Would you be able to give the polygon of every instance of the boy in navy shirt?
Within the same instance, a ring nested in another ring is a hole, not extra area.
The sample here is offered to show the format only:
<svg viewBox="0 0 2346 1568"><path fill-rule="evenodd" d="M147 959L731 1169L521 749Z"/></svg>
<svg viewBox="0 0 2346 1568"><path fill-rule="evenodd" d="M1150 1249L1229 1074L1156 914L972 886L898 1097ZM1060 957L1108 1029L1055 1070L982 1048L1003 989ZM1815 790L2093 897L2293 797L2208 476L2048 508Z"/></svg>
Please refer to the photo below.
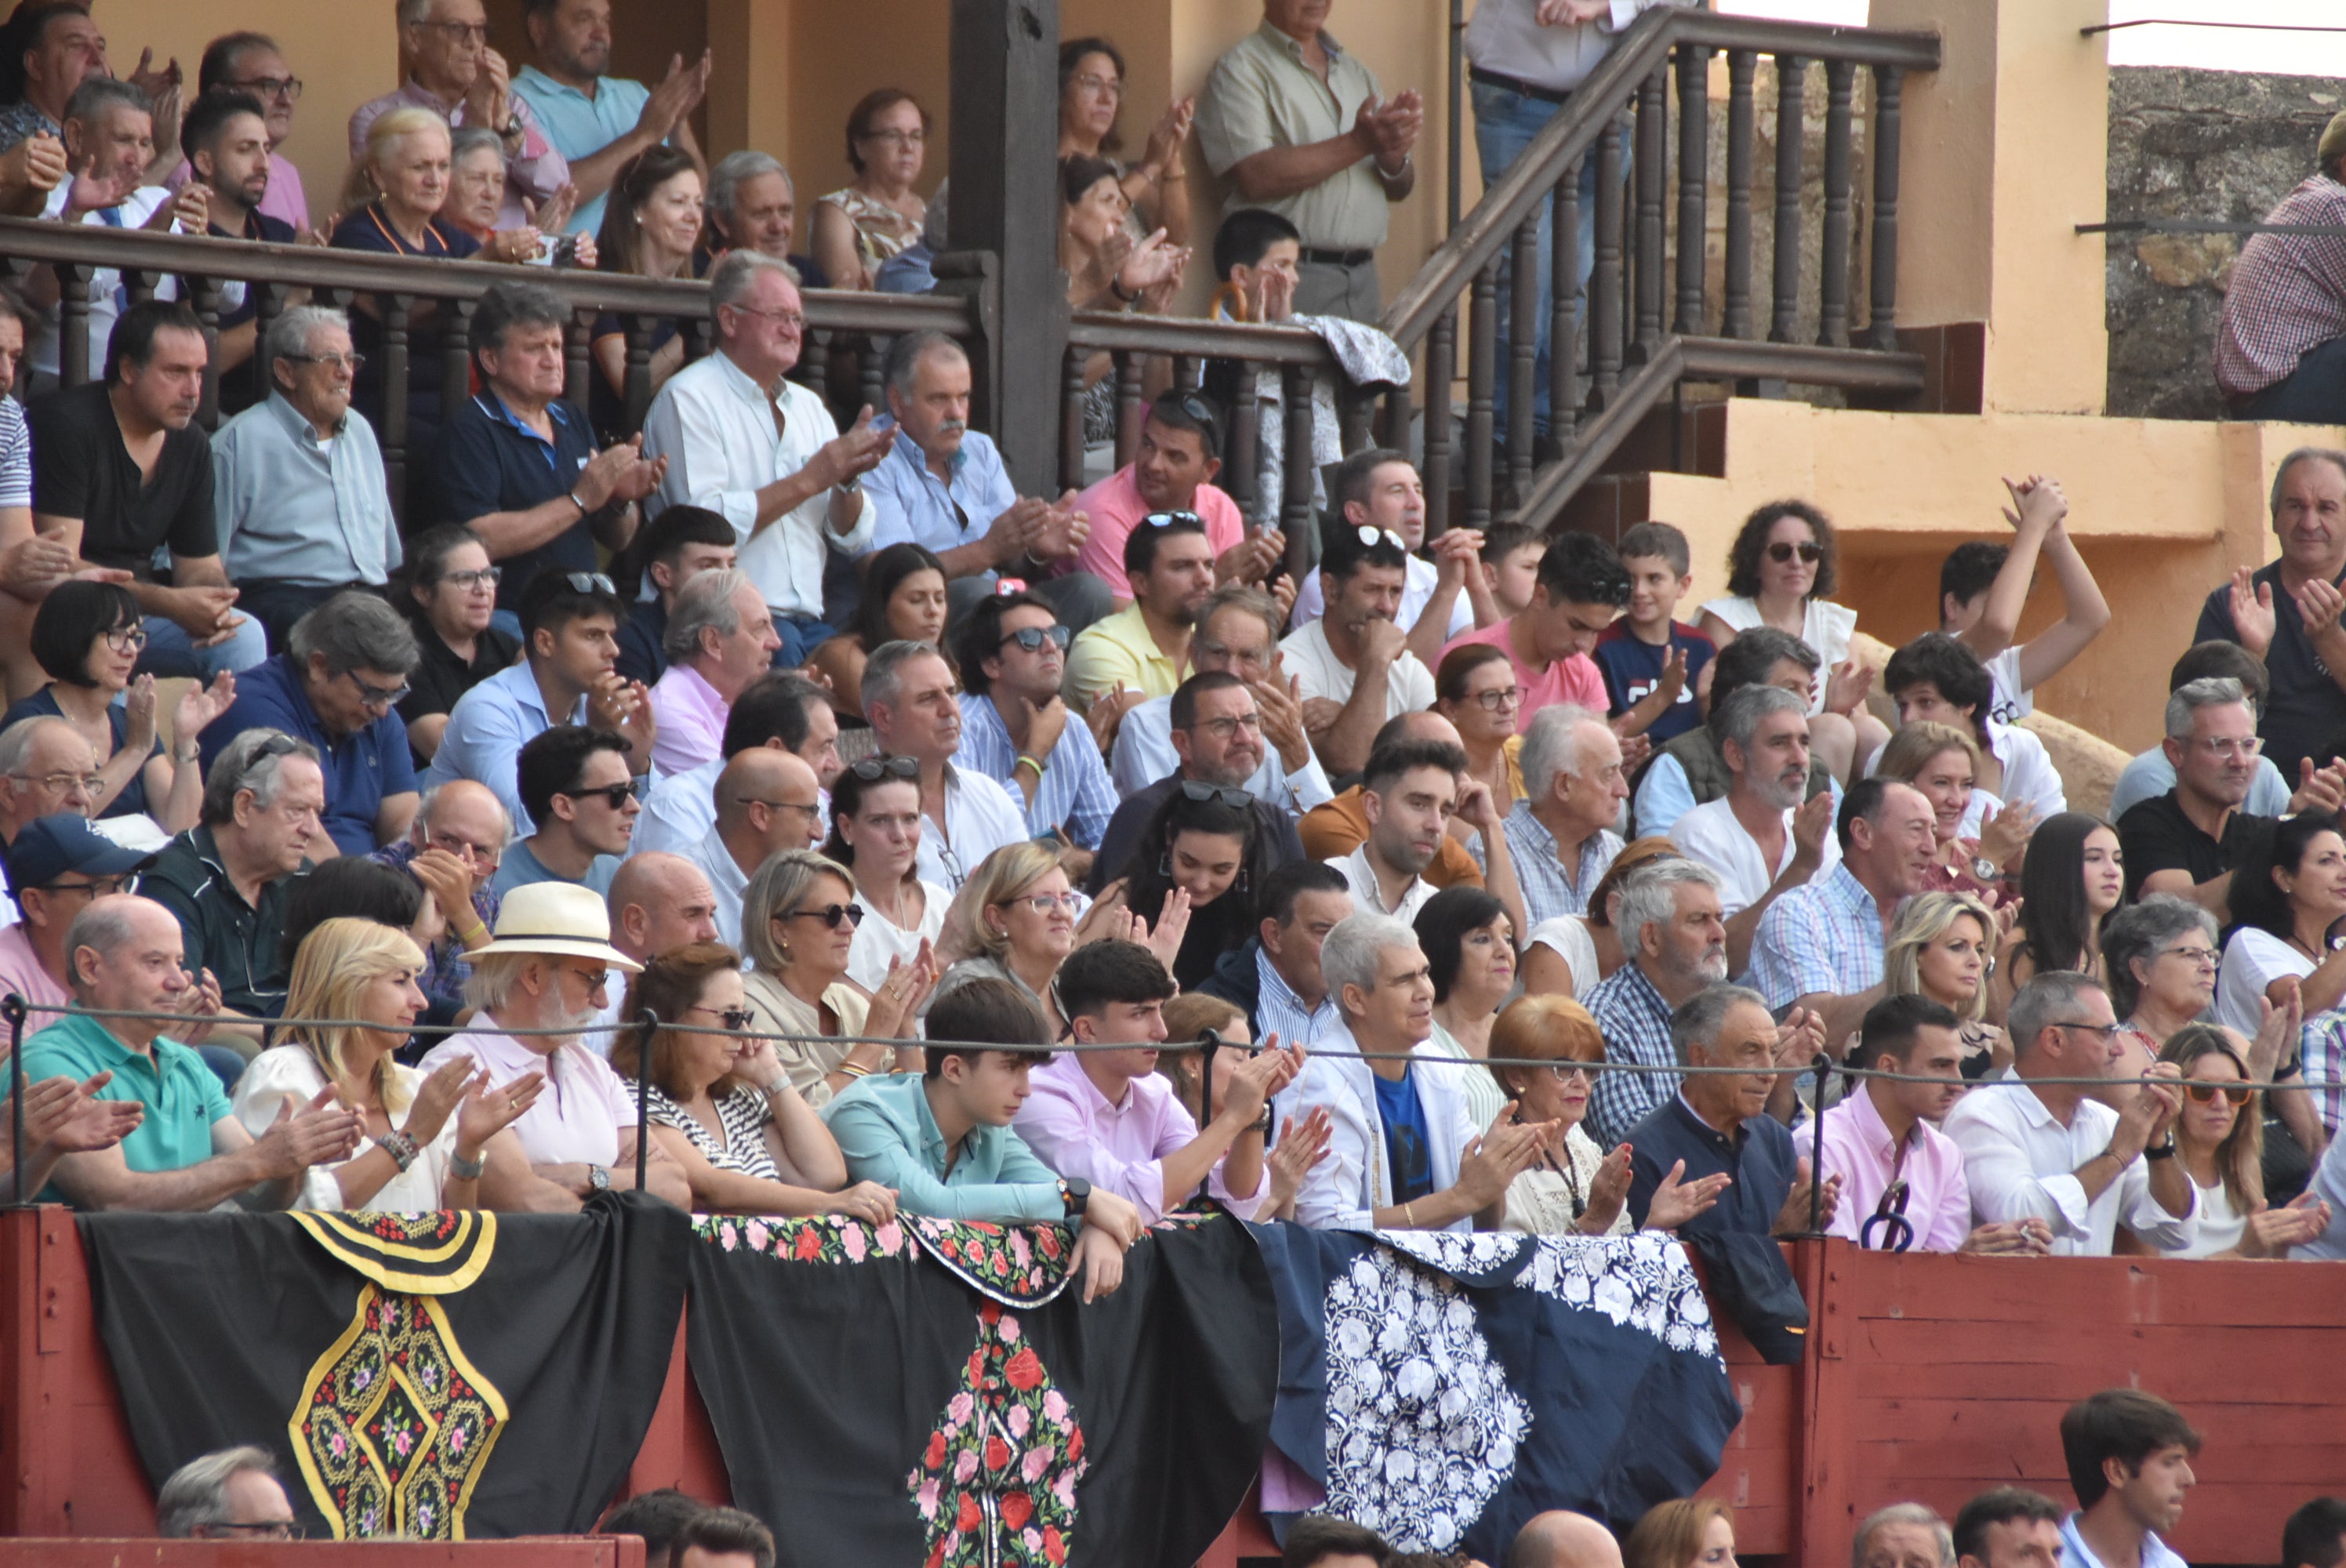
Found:
<svg viewBox="0 0 2346 1568"><path fill-rule="evenodd" d="M1717 647L1706 634L1672 619L1676 606L1691 586L1689 545L1682 532L1667 523L1648 522L1637 524L1622 536L1617 553L1631 579L1631 596L1627 614L1606 631L1592 653L1606 685L1609 715L1618 717L1675 676L1680 684L1677 700L1646 731L1657 746L1691 729L1703 721L1707 669Z"/></svg>

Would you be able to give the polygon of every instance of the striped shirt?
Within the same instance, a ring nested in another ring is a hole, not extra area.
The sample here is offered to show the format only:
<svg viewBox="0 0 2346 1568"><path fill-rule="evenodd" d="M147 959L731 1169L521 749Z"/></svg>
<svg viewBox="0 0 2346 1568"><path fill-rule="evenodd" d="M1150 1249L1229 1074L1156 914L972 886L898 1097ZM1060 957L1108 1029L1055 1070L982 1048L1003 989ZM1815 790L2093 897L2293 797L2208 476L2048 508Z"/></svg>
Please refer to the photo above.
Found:
<svg viewBox="0 0 2346 1568"><path fill-rule="evenodd" d="M1259 989L1255 1023L1259 1044L1275 1033L1282 1044L1315 1044L1323 1032L1338 1026L1340 1020L1333 995L1325 996L1317 1007L1308 1009L1261 949L1256 952Z"/></svg>
<svg viewBox="0 0 2346 1568"><path fill-rule="evenodd" d="M2346 1008L2335 1008L2316 1014L2305 1020L2301 1035L2302 1084L2310 1093L2326 1130L2334 1137L2346 1113Z"/></svg>
<svg viewBox="0 0 2346 1568"><path fill-rule="evenodd" d="M2262 233L2252 235L2242 248L2218 318L2214 365L2221 390L2233 398L2246 398L2288 378L2308 350L2346 333L2346 236ZM2305 179L2266 217L2266 224L2346 225L2346 186L2321 174Z"/></svg>
<svg viewBox="0 0 2346 1568"><path fill-rule="evenodd" d="M1850 997L1881 983L1884 972L1884 932L1877 901L1844 864L1776 900L1762 915L1755 938L1749 983L1779 1013L1800 996L1815 993Z"/></svg>
<svg viewBox="0 0 2346 1568"><path fill-rule="evenodd" d="M23 408L15 397L0 397L0 509L32 507L31 440Z"/></svg>
<svg viewBox="0 0 2346 1568"><path fill-rule="evenodd" d="M1533 925L1559 916L1586 914L1588 896L1623 849L1623 840L1612 831L1601 829L1581 841L1575 868L1567 869L1559 859L1557 840L1552 831L1535 817L1528 800L1518 800L1502 823L1525 905L1525 919Z"/></svg>
<svg viewBox="0 0 2346 1568"><path fill-rule="evenodd" d="M1635 961L1591 988L1584 1002L1604 1037L1607 1062L1668 1067L1678 1062L1669 1031L1672 1008ZM1597 1073L1586 1118L1590 1135L1607 1152L1622 1141L1631 1127L1668 1103L1677 1090L1678 1079L1669 1073Z"/></svg>
<svg viewBox="0 0 2346 1568"><path fill-rule="evenodd" d="M1048 758L1025 816L1029 833L1040 838L1063 826L1072 842L1086 850L1096 850L1119 800L1089 725L1071 714ZM1002 783L1015 805L1024 797L1015 776L1019 750L990 695L972 695L962 699L964 726L956 760L961 769L985 774Z"/></svg>

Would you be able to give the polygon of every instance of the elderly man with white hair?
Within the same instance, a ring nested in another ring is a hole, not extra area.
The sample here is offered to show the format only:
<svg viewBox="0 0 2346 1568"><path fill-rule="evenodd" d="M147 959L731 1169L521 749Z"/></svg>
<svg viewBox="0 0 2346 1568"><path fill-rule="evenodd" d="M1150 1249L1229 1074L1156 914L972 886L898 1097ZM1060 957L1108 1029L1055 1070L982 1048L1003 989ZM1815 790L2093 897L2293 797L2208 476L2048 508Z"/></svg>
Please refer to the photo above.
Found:
<svg viewBox="0 0 2346 1568"><path fill-rule="evenodd" d="M748 249L786 260L800 275L801 288L828 289L831 280L811 256L792 251L797 215L794 184L785 167L773 155L755 149L741 149L720 159L709 169L706 203L713 249L719 255L734 249Z"/></svg>
<svg viewBox="0 0 2346 1568"><path fill-rule="evenodd" d="M1840 863L1840 849L1833 824L1838 795L1831 789L1805 800L1811 754L1806 703L1796 695L1773 686L1746 686L1725 699L1709 723L1730 778L1727 794L1686 811L1668 832L1685 853L1720 872L1722 912L1727 916L1730 967L1746 965L1760 916L1775 900Z"/></svg>
<svg viewBox="0 0 2346 1568"><path fill-rule="evenodd" d="M1673 857L1653 862L1627 879L1616 925L1628 962L1592 988L1583 1000L1604 1036L1607 1061L1672 1069L1678 1062L1670 1036L1670 1019L1676 1008L1708 986L1727 980L1729 970L1718 873L1700 862ZM1673 1072L1599 1073L1593 1086L1586 1129L1603 1149L1616 1146L1632 1125L1669 1099L1678 1084Z"/></svg>
<svg viewBox="0 0 2346 1568"><path fill-rule="evenodd" d="M581 1041L603 1011L611 971L632 976L642 965L611 945L609 917L602 896L576 883L544 882L515 889L505 898L491 943L473 952L464 1001L475 1010L473 1030L445 1039L419 1064L426 1076L452 1060L464 1059L487 1071L493 1091L542 1074L546 1089L515 1123L489 1142L479 1171L454 1170L477 1176L483 1209L572 1213L598 1192L634 1186L638 1135L633 1095L607 1062ZM648 1151L645 1189L688 1210L691 1192L682 1172L654 1143Z"/></svg>
<svg viewBox="0 0 2346 1568"><path fill-rule="evenodd" d="M715 351L669 377L644 418L643 454L668 462L654 498L653 513L681 503L701 506L727 517L740 542L739 564L762 591L782 640L781 666L795 667L835 629L822 620L824 568L830 551L851 558L871 549L879 508L863 491L862 477L885 458L893 432L874 426L868 406L843 436L817 392L784 378L799 361L806 323L796 273L787 263L755 250L734 250L711 269L709 282Z"/></svg>
<svg viewBox="0 0 2346 1568"><path fill-rule="evenodd" d="M670 608L662 644L669 666L651 689L650 700L658 729L652 755L655 767L663 776L687 771L719 757L730 705L747 687L768 672L781 641L761 592L746 574L731 567L699 572L679 589Z"/></svg>
<svg viewBox="0 0 2346 1568"><path fill-rule="evenodd" d="M1554 704L1536 712L1525 734L1519 759L1527 792L1504 819L1504 829L1530 924L1586 911L1588 896L1622 849L1624 841L1611 830L1629 793L1617 738L1601 715L1570 704Z"/></svg>
<svg viewBox="0 0 2346 1568"><path fill-rule="evenodd" d="M1946 1521L1923 1503L1903 1502L1888 1505L1869 1515L1859 1526L1851 1542L1851 1568L1954 1568L1957 1559L1952 1532Z"/></svg>
<svg viewBox="0 0 2346 1568"><path fill-rule="evenodd" d="M1326 1156L1306 1175L1297 1196L1295 1218L1313 1227L1362 1230L1415 1229L1466 1231L1500 1226L1508 1183L1537 1156L1545 1126L1516 1126L1508 1113L1485 1135L1476 1135L1458 1073L1464 1070L1427 1044L1433 1030L1433 984L1428 962L1411 927L1392 916L1365 912L1340 921L1322 943L1321 969L1342 1021L1322 1032L1303 1074L1280 1096L1280 1115L1286 1118L1325 1108L1331 1124Z"/></svg>

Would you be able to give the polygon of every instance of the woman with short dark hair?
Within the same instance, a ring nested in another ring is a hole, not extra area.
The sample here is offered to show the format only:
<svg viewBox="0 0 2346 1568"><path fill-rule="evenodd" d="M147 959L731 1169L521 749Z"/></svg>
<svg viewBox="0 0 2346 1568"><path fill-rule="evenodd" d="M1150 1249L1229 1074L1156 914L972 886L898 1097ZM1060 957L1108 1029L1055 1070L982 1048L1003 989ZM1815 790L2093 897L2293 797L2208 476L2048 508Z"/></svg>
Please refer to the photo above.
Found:
<svg viewBox="0 0 2346 1568"><path fill-rule="evenodd" d="M1433 1026L1429 1046L1461 1060L1479 1063L1490 1055L1494 1021L1514 987L1516 967L1513 926L1500 900L1482 888L1461 884L1437 892L1419 910L1413 923L1427 962L1434 993ZM1505 1108L1505 1097L1487 1071L1461 1069L1461 1082L1470 1115L1478 1130L1487 1130Z"/></svg>
<svg viewBox="0 0 2346 1568"><path fill-rule="evenodd" d="M866 95L852 108L846 127L846 154L855 177L848 186L821 197L815 207L811 245L812 255L839 290L874 290L880 270L886 261L920 240L927 215L927 204L913 188L924 168L926 138L932 124L928 112L908 91L883 87Z"/></svg>

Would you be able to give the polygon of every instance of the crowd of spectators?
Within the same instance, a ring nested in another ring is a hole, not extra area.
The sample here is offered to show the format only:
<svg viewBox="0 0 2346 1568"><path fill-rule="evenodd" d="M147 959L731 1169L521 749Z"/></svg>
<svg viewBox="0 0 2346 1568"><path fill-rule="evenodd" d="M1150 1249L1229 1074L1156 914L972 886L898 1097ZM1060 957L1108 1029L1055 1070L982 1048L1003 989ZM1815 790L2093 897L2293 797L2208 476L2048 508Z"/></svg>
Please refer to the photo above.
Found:
<svg viewBox="0 0 2346 1568"><path fill-rule="evenodd" d="M269 38L232 33L208 48L183 117L176 68L118 79L79 0L19 5L0 73L0 202L73 221L707 279L707 354L597 322L585 406L565 397L570 306L546 287L500 281L465 314L416 303L400 330L421 363L462 333L468 395L409 382L410 493L387 491L380 307L223 300L212 331L168 280L138 301L90 273L88 381L59 388L56 279L1 290L0 427L0 983L40 1009L25 1042L26 1189L86 1208L569 1209L638 1177L632 1076L651 1084L642 1186L694 1210L1069 1223L1086 1300L1118 1288L1126 1247L1180 1207L1358 1229L1843 1236L1865 1247L2020 1254L2346 1257L2346 453L2308 447L2282 460L2270 498L2280 560L2215 589L2173 674L2161 745L2129 762L2105 818L2078 811L2025 716L2111 618L2047 475L2008 481L2010 541L1964 543L1943 566L1938 625L1873 669L1856 657L1831 518L1797 497L1754 511L1727 552L1727 595L1695 606L1686 535L1427 531L1424 488L1406 452L1372 447L1330 470L1309 574L1219 486L1228 409L1194 387L1151 389L1132 462L1081 492L1023 496L971 414L971 364L949 337L904 333L877 369L886 407L842 422L799 369L808 286L888 289L942 240L922 184L929 109L894 88L862 99L846 130L854 181L814 202L804 248L789 172L755 151L707 162L688 127L710 64L675 59L656 85L613 78L607 0L529 0L531 66L514 76L476 0L398 0L403 85L351 116L351 178L318 223L282 144L301 85ZM1322 26L1324 2L1265 0L1263 22L1117 161L1124 59L1107 38L1064 46L1059 126L1071 299L1164 310L1202 232L1184 183L1188 139L1234 194L1214 249L1228 315L1373 314L1387 207L1411 191L1418 95L1388 93ZM2195 1440L2169 1408L2106 1398L2066 1431L2084 1514L1998 1492L1955 1521L1884 1514L1859 1533L1859 1568L2039 1560L2147 1564ZM1646 0L1484 0L1467 38L1486 174L1520 150ZM1521 1562L1731 1563L1731 1518L1696 1508L1597 1543L1587 1521L1534 1522ZM265 1457L242 1452L187 1481L189 1531L269 1525ZM1290 1542L1290 1563L1387 1563L1382 1543L1331 1527ZM2226 382L2267 415L2310 395L2327 339L2282 380ZM2301 344L2244 322L2220 362L2271 368ZM703 1516L702 1563L772 1552ZM2042 566L2061 603L2046 631L2017 638ZM229 416L209 437L195 422L211 365ZM2341 116L2304 207L2338 188Z"/></svg>

